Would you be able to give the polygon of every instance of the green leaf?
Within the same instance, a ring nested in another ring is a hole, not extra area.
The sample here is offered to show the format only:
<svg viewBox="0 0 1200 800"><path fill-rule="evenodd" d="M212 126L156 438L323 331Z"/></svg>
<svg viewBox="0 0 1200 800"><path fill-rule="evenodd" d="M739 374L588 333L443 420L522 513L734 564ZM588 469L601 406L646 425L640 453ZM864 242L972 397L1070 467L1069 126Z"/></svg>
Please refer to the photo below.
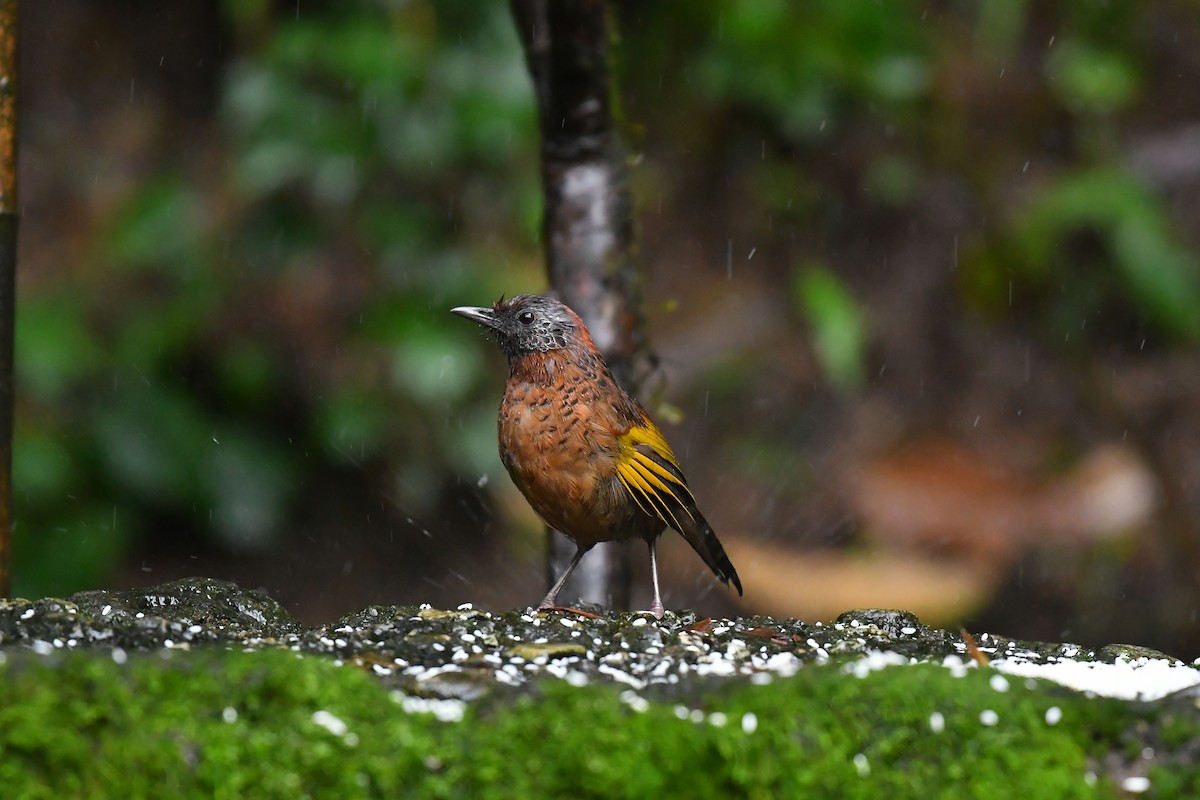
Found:
<svg viewBox="0 0 1200 800"><path fill-rule="evenodd" d="M389 409L389 398L381 391L368 387L343 386L331 397L325 400L317 409L315 423L316 434L327 452L339 462L358 464L363 458L376 454L389 440L387 433L392 423L393 409Z"/></svg>
<svg viewBox="0 0 1200 800"><path fill-rule="evenodd" d="M482 365L479 349L460 337L436 327L421 331L415 331L393 349L392 374L395 387L424 403L437 404L458 400L464 397L475 382L475 376Z"/></svg>
<svg viewBox="0 0 1200 800"><path fill-rule="evenodd" d="M192 397L177 388L133 378L126 378L117 384L110 397L95 407L93 421L96 443L107 476L121 487L122 491L133 493L149 503L159 505L194 500L197 496L196 464L210 441L212 426L204 411Z"/></svg>
<svg viewBox="0 0 1200 800"><path fill-rule="evenodd" d="M13 466L12 489L15 504L27 503L31 500L38 502L54 501L71 491L73 485L80 477L81 467L71 449L60 433L45 425L19 424L13 442Z"/></svg>
<svg viewBox="0 0 1200 800"><path fill-rule="evenodd" d="M1172 334L1192 338L1200 337L1200 264L1171 231L1165 207L1137 178L1119 169L1098 168L1072 174L1043 190L1022 216L1015 233L1022 252L1021 268L1034 276L1054 275L1063 256L1061 250L1070 235L1084 230L1099 234L1110 247L1115 276L1131 295L1135 306L1150 320Z"/></svg>
<svg viewBox="0 0 1200 800"><path fill-rule="evenodd" d="M843 390L859 389L864 383L865 371L866 321L862 308L838 278L822 265L811 265L799 271L794 279L794 295L797 304L811 325L816 353L828 380L836 387Z"/></svg>
<svg viewBox="0 0 1200 800"><path fill-rule="evenodd" d="M16 595L29 597L60 596L87 589L99 588L112 573L126 550L139 521L132 510L124 507L87 503L65 497L60 499L55 525L36 529L20 525L13 531L13 588Z"/></svg>
<svg viewBox="0 0 1200 800"><path fill-rule="evenodd" d="M1127 106L1138 94L1140 79L1135 66L1127 57L1114 51L1100 49L1081 41L1066 41L1057 45L1052 51L1047 63L1048 84L1064 101L1068 106L1080 111L1100 113L1111 113Z"/></svg>
<svg viewBox="0 0 1200 800"><path fill-rule="evenodd" d="M173 177L165 177L147 186L137 193L119 214L109 234L110 257L119 264L175 272L185 276L199 265L207 222L204 207L194 190L181 180Z"/></svg>
<svg viewBox="0 0 1200 800"><path fill-rule="evenodd" d="M15 326L15 362L20 387L44 402L63 395L74 383L95 375L102 356L92 332L87 326L86 309L82 296L65 294L24 296L18 305Z"/></svg>

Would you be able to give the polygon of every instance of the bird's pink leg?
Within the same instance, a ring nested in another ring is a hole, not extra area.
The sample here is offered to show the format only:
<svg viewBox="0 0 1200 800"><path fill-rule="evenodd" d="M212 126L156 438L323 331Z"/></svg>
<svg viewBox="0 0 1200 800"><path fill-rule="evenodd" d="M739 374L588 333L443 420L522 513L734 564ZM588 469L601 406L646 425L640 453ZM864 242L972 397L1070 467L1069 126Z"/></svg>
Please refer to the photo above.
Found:
<svg viewBox="0 0 1200 800"><path fill-rule="evenodd" d="M656 545L657 537L648 539L651 573L653 588L653 597L650 610L656 619L661 619L664 614L664 607L661 600L658 579L656 557Z"/></svg>
<svg viewBox="0 0 1200 800"><path fill-rule="evenodd" d="M557 596L569 577L578 565L585 553L592 547L579 545L576 553L561 576L539 604L536 610L541 611L557 608Z"/></svg>

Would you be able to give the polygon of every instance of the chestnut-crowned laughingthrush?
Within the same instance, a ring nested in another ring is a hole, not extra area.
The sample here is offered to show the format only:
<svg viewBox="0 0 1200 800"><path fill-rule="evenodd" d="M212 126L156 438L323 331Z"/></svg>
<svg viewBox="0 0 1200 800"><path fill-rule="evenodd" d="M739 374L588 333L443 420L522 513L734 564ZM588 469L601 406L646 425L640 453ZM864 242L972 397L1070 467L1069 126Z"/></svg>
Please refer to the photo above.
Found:
<svg viewBox="0 0 1200 800"><path fill-rule="evenodd" d="M743 591L738 575L710 525L700 513L675 455L642 406L617 384L580 317L560 301L545 296L523 295L495 303L492 307L457 307L451 312L481 324L493 334L508 358L509 374L498 418L500 457L512 479L542 520L574 541L578 549L567 568L538 606L539 611L555 607L559 591L585 554L598 542L639 537L648 543L653 587L652 614L661 618L663 611L657 576L656 541L666 526L679 532L720 579Z"/></svg>

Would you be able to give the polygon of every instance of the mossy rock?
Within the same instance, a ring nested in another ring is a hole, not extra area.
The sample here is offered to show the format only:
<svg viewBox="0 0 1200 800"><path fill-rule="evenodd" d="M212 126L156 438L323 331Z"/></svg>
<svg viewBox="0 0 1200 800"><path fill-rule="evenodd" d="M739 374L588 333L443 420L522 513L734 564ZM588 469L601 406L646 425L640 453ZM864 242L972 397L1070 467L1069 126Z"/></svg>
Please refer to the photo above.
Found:
<svg viewBox="0 0 1200 800"><path fill-rule="evenodd" d="M687 612L655 621L634 613L545 615L375 606L321 628L307 629L281 614L242 615L237 586L195 582L142 590L137 597L203 596L204 603L157 602L149 615L131 596L119 615L111 596L0 603L0 784L6 797L598 797L1118 797L1147 783L1154 797L1200 797L1200 717L1192 689L1151 704L1097 698L1041 681L1012 677L957 657L966 649L954 634L929 629L904 611L853 611L827 626L775 619L707 620ZM981 651L1037 653L1035 645L980 635ZM1047 644L1044 653L1076 652L1086 660L1111 655Z"/></svg>

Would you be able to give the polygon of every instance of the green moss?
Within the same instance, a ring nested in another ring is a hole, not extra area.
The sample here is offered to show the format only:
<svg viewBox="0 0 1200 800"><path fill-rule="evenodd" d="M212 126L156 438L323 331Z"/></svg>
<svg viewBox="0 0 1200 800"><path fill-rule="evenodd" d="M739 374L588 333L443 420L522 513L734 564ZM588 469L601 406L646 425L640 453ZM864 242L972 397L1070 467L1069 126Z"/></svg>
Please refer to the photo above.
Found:
<svg viewBox="0 0 1200 800"><path fill-rule="evenodd" d="M1149 775L1157 797L1200 797L1200 763L1195 756L1200 750L1200 711L1192 697L1181 697L1172 710L1159 715L1154 726L1137 726L1129 737L1155 752L1168 754L1151 767Z"/></svg>
<svg viewBox="0 0 1200 800"><path fill-rule="evenodd" d="M201 796L219 797L356 796L369 786L379 793L398 788L397 779L418 769L420 753L432 745L435 723L423 717L405 717L367 675L354 669L338 669L331 661L280 652L251 653L204 651L189 654L131 656L128 665L81 654L45 662L24 658L6 667L0 693L0 781L14 797ZM346 721L363 741L373 736L372 747L357 748L343 736L336 736L313 722L313 713L323 709ZM388 764L381 759L382 735L392 739Z"/></svg>
<svg viewBox="0 0 1200 800"><path fill-rule="evenodd" d="M6 796L27 798L180 796L185 797L662 797L1079 797L1111 794L1103 777L1095 788L1084 780L1136 720L1131 705L1013 681L1005 693L990 688L988 671L973 670L958 679L937 665L893 668L855 679L833 665L803 668L796 676L762 685L722 682L647 691L648 705L610 685L576 688L555 680L493 696L468 710L462 722L440 722L431 715L405 712L394 694L363 670L282 651L236 652L213 650L129 656L128 664L78 653L47 659L13 651L0 671L0 781ZM345 723L345 732L318 723L320 710ZM1050 727L1044 716L1051 705L1063 709L1062 721ZM944 717L944 731L931 731L930 716L935 710ZM995 726L980 724L985 709L999 715Z"/></svg>
<svg viewBox="0 0 1200 800"><path fill-rule="evenodd" d="M522 698L514 711L506 708L485 717L497 731L486 748L476 748L472 768L461 774L473 797L545 796L563 793L593 797L684 795L689 796L948 797L1021 796L1068 798L1095 796L1085 780L1090 754L1106 749L1093 733L1123 727L1130 717L1118 704L1045 689L995 692L980 672L956 679L939 666L918 666L875 673L859 681L829 668L808 668L789 680L710 693L699 705L705 721L680 720L672 703L654 703L643 713L632 712L613 697L616 691L584 692L549 684L539 696ZM1057 727L1046 725L1044 713L1053 704L1068 710ZM930 730L931 712L942 713L946 729L937 735ZM1000 722L992 728L979 722L982 711L995 710ZM758 725L751 734L742 730L744 714L753 713ZM712 725L713 711L725 714L724 726ZM536 770L527 766L536 749Z"/></svg>

